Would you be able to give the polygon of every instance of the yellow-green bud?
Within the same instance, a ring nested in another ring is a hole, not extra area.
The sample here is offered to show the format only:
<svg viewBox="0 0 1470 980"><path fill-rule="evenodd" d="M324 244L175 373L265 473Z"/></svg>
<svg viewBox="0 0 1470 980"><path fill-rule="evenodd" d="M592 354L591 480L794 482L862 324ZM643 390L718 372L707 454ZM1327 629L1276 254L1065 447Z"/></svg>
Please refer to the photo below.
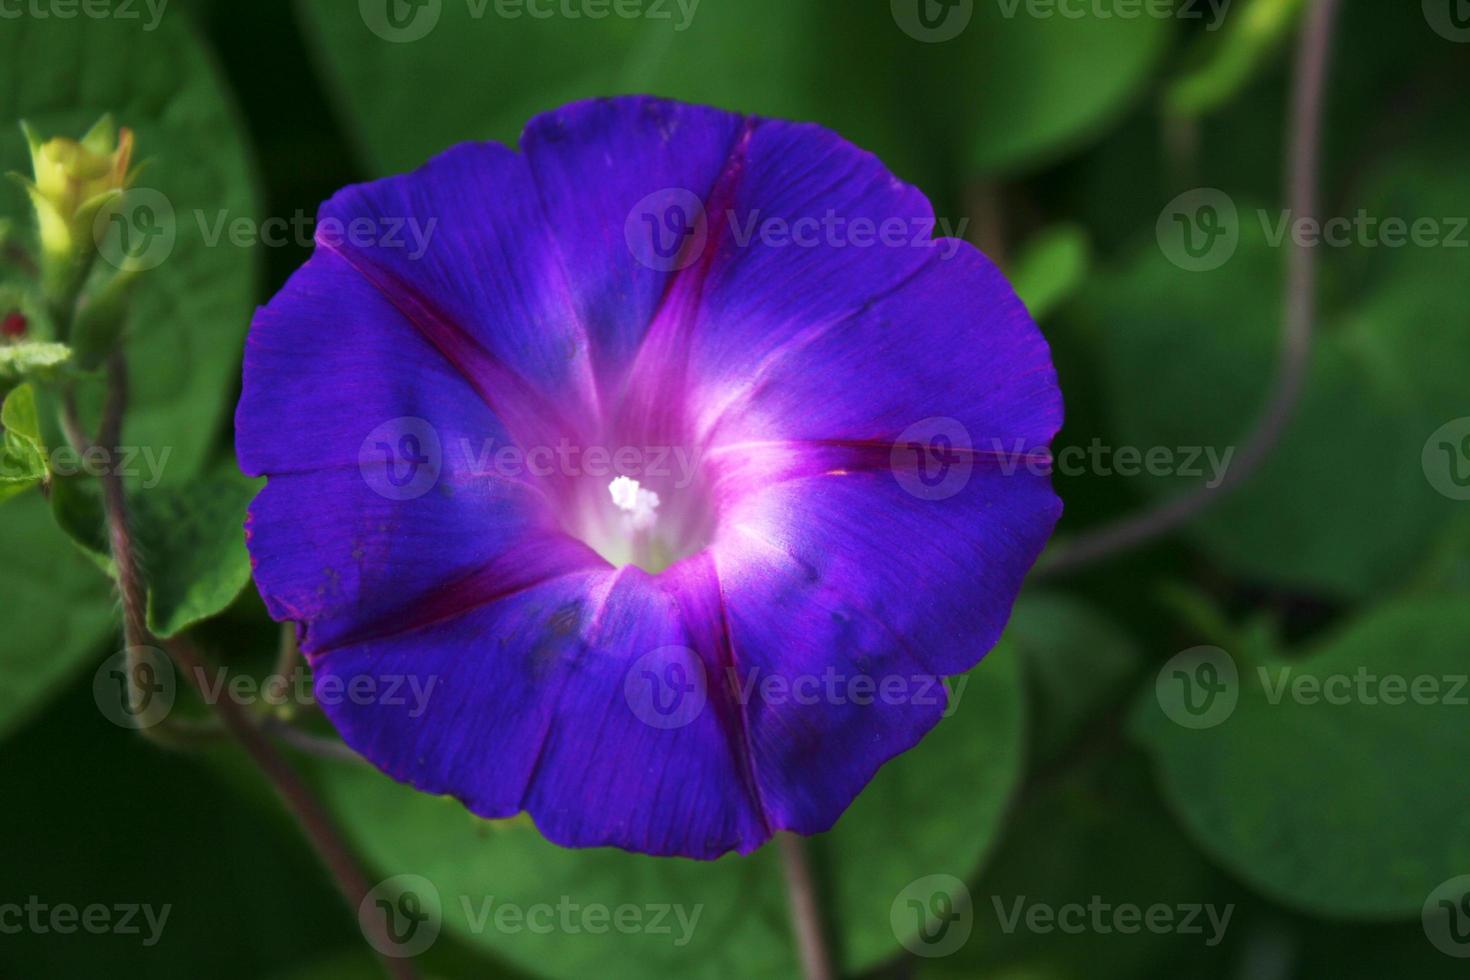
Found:
<svg viewBox="0 0 1470 980"><path fill-rule="evenodd" d="M138 171L129 171L133 150L133 133L127 128L118 129L110 116L103 116L81 140L59 137L43 141L31 126L21 123L29 144L32 161L33 180L16 175L29 194L35 210L44 274L53 295L74 290L87 270L94 249L93 224L102 208L129 186Z"/></svg>

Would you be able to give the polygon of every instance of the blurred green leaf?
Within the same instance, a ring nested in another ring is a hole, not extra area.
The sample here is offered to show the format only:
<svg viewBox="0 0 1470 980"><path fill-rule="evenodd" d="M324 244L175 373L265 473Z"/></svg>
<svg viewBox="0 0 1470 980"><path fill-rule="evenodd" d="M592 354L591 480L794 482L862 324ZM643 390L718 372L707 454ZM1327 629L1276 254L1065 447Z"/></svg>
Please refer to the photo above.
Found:
<svg viewBox="0 0 1470 980"><path fill-rule="evenodd" d="M1020 653L1034 693L1033 743L1039 759L1052 759L1071 747L1086 725L1104 708L1122 698L1142 662L1136 643L1113 620L1083 600L1058 593L1027 593L1019 600L1006 633L1006 641Z"/></svg>
<svg viewBox="0 0 1470 980"><path fill-rule="evenodd" d="M1260 67L1278 51L1304 10L1304 0L1242 0L1225 16L1222 30L1201 42L1198 62L1168 86L1165 96L1166 109L1180 116L1197 118L1230 101L1252 80Z"/></svg>
<svg viewBox="0 0 1470 980"><path fill-rule="evenodd" d="M1215 875L1181 832L1149 786L1139 760L1131 756L1088 763L1041 790L1018 811L986 872L970 888L975 923L969 939L951 956L919 960L919 978L1029 977L1038 980L1103 980L1170 975L1159 969L1170 957L1184 951L1192 952L1190 976L1201 976L1206 961L1226 959L1221 941L1236 923ZM1121 908L1168 907L1176 924L1189 914L1182 906L1214 906L1214 925L1203 909L1191 916L1193 932L1118 929L1114 917ZM1041 931L1029 928L1026 913L1039 906L1068 917L1066 930L1055 919ZM1081 907L1082 913L1062 913L1070 907Z"/></svg>
<svg viewBox="0 0 1470 980"><path fill-rule="evenodd" d="M1076 5L1065 14L1056 6L1019 0L974 3L975 19L953 42L925 47L916 54L928 83L919 99L955 135L957 155L954 163L964 178L1010 174L1044 164L1099 134L1142 96L1168 48L1174 25L1172 19L1147 16L1124 18L1095 6Z"/></svg>
<svg viewBox="0 0 1470 980"><path fill-rule="evenodd" d="M792 3L787 0L704 0L695 4L643 4L640 17L534 17L524 10L501 17L496 5L445 3L419 7L416 18L403 31L361 11L382 8L324 0L301 0L300 12L374 172L406 171L456 142L488 138L514 146L525 123L536 114L579 99L625 94L651 94L763 115L821 122L876 153L898 172L916 180L920 157L896 106L901 95L879 69L902 37L884 4Z"/></svg>
<svg viewBox="0 0 1470 980"><path fill-rule="evenodd" d="M0 503L42 482L47 476L46 450L41 436L37 415L34 390L28 383L9 391L0 407L0 457Z"/></svg>
<svg viewBox="0 0 1470 980"><path fill-rule="evenodd" d="M712 863L651 857L604 848L572 851L549 844L523 820L486 822L473 817L456 801L422 795L364 767L322 763L320 772L335 810L368 858L385 874L414 873L428 878L440 893L446 928L528 970L551 977L642 977L676 973L689 976L786 976L798 971L788 925L782 871L770 846L748 857L728 856ZM953 680L956 710L916 748L886 765L830 833L811 839L812 858L837 934L838 951L848 971L859 972L896 952L899 944L890 924L890 904L911 881L932 873L971 875L988 849L1021 771L1022 703L1015 657L998 649L973 671ZM472 920L490 897L523 906L573 901L581 905L680 905L699 918L686 945L675 945L682 932L671 916L672 934L498 931L493 924L474 930ZM943 791L944 805L936 805L935 791Z"/></svg>
<svg viewBox="0 0 1470 980"><path fill-rule="evenodd" d="M1347 597L1372 596L1404 580L1431 550L1454 505L1432 487L1419 462L1426 438L1445 422L1463 387L1458 366L1470 358L1470 337L1444 312L1465 304L1454 279L1431 276L1403 282L1404 293L1363 301L1346 316L1333 315L1330 293L1325 299L1304 396L1281 444L1260 471L1186 530L1215 560L1259 581ZM1173 265L1156 243L1141 250L1121 270L1099 278L1080 303L1095 332L1096 349L1110 396L1117 447L1171 449L1180 465L1165 475L1130 476L1154 498L1170 498L1188 491L1212 475L1208 457L1196 454L1196 475L1181 472L1185 455L1206 448L1223 463L1256 423L1276 368L1280 342L1284 248L1269 244L1282 218L1276 212L1238 204L1239 249L1221 267L1198 273ZM1437 308L1438 316L1422 316L1419 307ZM1343 259L1322 254L1322 263Z"/></svg>
<svg viewBox="0 0 1470 980"><path fill-rule="evenodd" d="M113 603L109 583L71 546L53 522L39 493L6 502L0 517L0 596L7 613L0 641L0 735L6 735L31 714L103 642L113 618Z"/></svg>
<svg viewBox="0 0 1470 980"><path fill-rule="evenodd" d="M1376 609L1303 655L1236 650L1238 701L1232 711L1210 709L1208 728L1186 728L1167 717L1153 683L1140 695L1133 721L1134 734L1154 760L1164 794L1196 840L1232 872L1272 898L1317 915L1362 918L1414 917L1437 885L1470 867L1470 824L1465 820L1464 761L1470 751L1465 650L1470 648L1470 604L1455 596L1408 600ZM1223 687L1211 698L1230 698Z"/></svg>
<svg viewBox="0 0 1470 980"><path fill-rule="evenodd" d="M65 344L40 341L24 341L17 343L0 345L0 378L22 378L37 374L47 376L70 361L73 353Z"/></svg>
<svg viewBox="0 0 1470 980"><path fill-rule="evenodd" d="M1071 297L1087 277L1091 261L1089 241L1085 229L1076 224L1064 224L1051 227L1039 233L1026 243L1009 271L1009 278L1035 320L1044 320L1053 310Z"/></svg>

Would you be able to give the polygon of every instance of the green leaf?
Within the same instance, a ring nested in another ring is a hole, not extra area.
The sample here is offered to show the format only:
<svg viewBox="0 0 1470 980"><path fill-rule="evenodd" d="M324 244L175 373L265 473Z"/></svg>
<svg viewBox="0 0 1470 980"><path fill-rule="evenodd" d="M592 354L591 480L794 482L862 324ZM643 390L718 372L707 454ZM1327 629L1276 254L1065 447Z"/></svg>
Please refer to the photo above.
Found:
<svg viewBox="0 0 1470 980"><path fill-rule="evenodd" d="M137 491L129 498L129 520L148 589L148 627L158 636L168 638L229 607L250 580L251 568L242 529L247 507L265 481L245 477L229 464L181 486L162 486ZM77 477L57 481L53 499L53 514L79 547L108 575L114 574L97 487L88 478Z"/></svg>
<svg viewBox="0 0 1470 980"><path fill-rule="evenodd" d="M651 16L590 18L499 16L496 7L447 2L422 6L412 27L400 33L378 18L371 28L359 5L323 0L302 0L299 8L360 145L375 172L405 171L460 140L491 139L513 145L530 117L574 100L622 94L650 94L770 116L821 122L881 156L889 166L913 179L920 159L898 102L900 94L877 69L903 39L885 5L791 3L786 0L711 0L641 5ZM395 43L385 37L415 38Z"/></svg>
<svg viewBox="0 0 1470 980"><path fill-rule="evenodd" d="M1218 35L1205 39L1200 46L1202 50L1199 62L1171 84L1165 96L1167 110L1184 117L1202 116L1230 101L1251 81L1262 66L1276 54L1299 19L1305 5L1302 0L1247 0L1231 12Z"/></svg>
<svg viewBox="0 0 1470 980"><path fill-rule="evenodd" d="M1372 596L1403 581L1430 551L1456 503L1434 490L1419 462L1425 441L1441 425L1464 412L1459 366L1470 354L1465 334L1445 312L1465 306L1457 278L1440 275L1402 280L1393 290L1356 299L1346 315L1333 315L1333 294L1324 288L1322 312L1304 394L1280 445L1259 471L1185 531L1216 561L1259 581L1346 597ZM1280 214L1238 203L1239 248L1221 267L1195 273L1171 264L1157 244L1148 245L1117 272L1098 279L1080 304L1092 326L1113 415L1115 448L1169 449L1178 465L1165 474L1128 477L1154 499L1170 499L1220 475L1227 453L1237 452L1266 402L1280 347L1284 247L1271 246ZM1349 257L1323 254L1320 262L1343 262Z"/></svg>
<svg viewBox="0 0 1470 980"><path fill-rule="evenodd" d="M1033 694L1034 716L1032 727L1036 754L1042 759L1054 758L1066 751L1101 710L1123 698L1142 662L1136 644L1114 621L1084 601L1056 593L1026 593L1018 603L1006 633L1006 641L1020 653Z"/></svg>
<svg viewBox="0 0 1470 980"><path fill-rule="evenodd" d="M0 410L0 473L0 503L44 481L48 472L45 446L41 436L36 409L34 388L27 384L15 388L6 395Z"/></svg>
<svg viewBox="0 0 1470 980"><path fill-rule="evenodd" d="M955 41L929 46L915 56L927 69L930 82L922 99L932 105L939 126L958 127L962 135L955 163L967 177L996 176L1034 168L1098 135L1143 94L1169 46L1173 21L1156 17L1121 18L1097 7L1078 5L1084 16L1064 16L1053 6L1050 16L1033 16L1026 0L974 3L975 19Z"/></svg>
<svg viewBox="0 0 1470 980"><path fill-rule="evenodd" d="M38 493L8 502L0 512L0 597L6 612L3 636L0 640L0 737L24 722L101 644L112 624L113 602L109 583L70 545L49 516L46 503Z"/></svg>
<svg viewBox="0 0 1470 980"><path fill-rule="evenodd" d="M57 369L69 363L73 353L65 344L37 341L25 341L17 343L0 345L0 378L23 378L32 376L53 377Z"/></svg>
<svg viewBox="0 0 1470 980"><path fill-rule="evenodd" d="M1026 243L1009 272L1012 283L1034 319L1043 320L1058 306L1070 298L1086 279L1091 261L1087 231L1079 225L1064 224L1045 229Z"/></svg>
<svg viewBox="0 0 1470 980"><path fill-rule="evenodd" d="M243 523L247 507L265 481L246 478L230 466L223 471L195 481L175 491L138 494L134 511L140 549L149 585L148 614L149 628L159 636L170 637L228 607L250 581L251 567L244 541Z"/></svg>
<svg viewBox="0 0 1470 980"><path fill-rule="evenodd" d="M1464 761L1470 752L1465 655L1470 646L1470 606L1461 595L1404 601L1373 611L1303 655L1236 651L1238 700L1232 712L1211 711L1212 726L1191 730L1166 717L1151 680L1137 705L1132 731L1154 760L1166 798L1199 844L1232 872L1272 898L1318 915L1368 918L1415 917L1433 888L1470 867L1470 828L1463 801Z"/></svg>
<svg viewBox="0 0 1470 980"><path fill-rule="evenodd" d="M542 976L640 978L687 970L692 962L704 976L788 976L799 971L790 938L781 869L770 845L748 857L728 856L712 863L649 857L610 849L568 850L549 844L523 820L488 823L474 818L456 801L419 794L365 767L322 763L320 770L331 805L360 848L382 874L414 873L426 877L440 892L446 929ZM956 710L916 748L886 765L832 831L811 840L812 860L834 923L845 972L859 973L900 949L889 920L891 902L914 879L939 872L965 877L974 871L989 847L1020 774L1022 709L1015 656L999 648L973 671L953 680ZM467 897L473 911L489 896L513 896L516 905L556 904L568 895L580 905L683 904L687 913L700 906L700 918L688 944L675 947L672 935L500 932L493 927L471 930L461 903ZM944 794L944 806L935 805L935 792Z"/></svg>
<svg viewBox="0 0 1470 980"><path fill-rule="evenodd" d="M1218 941L1226 900L1218 901L1221 884L1151 789L1140 758L1130 755L1087 764L1042 788L1017 812L985 873L970 888L974 918L972 935L952 955L918 960L920 979L991 977L1100 980L1173 975L1160 969L1170 957L1185 951L1193 953L1191 976L1198 976L1200 958L1224 959L1227 952ZM1122 931L1114 926L1118 909L1215 905L1215 923L1203 912L1194 917L1199 933ZM1085 914L1068 913L1068 930L1054 924L1029 929L1025 917L1037 906L1057 911L1080 906ZM1239 923L1225 921L1225 934ZM1019 911L1015 926L1005 928Z"/></svg>

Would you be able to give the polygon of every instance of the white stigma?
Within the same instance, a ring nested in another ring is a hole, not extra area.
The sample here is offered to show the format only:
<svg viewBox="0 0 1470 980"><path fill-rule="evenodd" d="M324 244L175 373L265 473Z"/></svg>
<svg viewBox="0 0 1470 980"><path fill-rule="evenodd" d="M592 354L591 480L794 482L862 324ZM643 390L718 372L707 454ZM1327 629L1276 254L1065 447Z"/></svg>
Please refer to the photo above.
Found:
<svg viewBox="0 0 1470 980"><path fill-rule="evenodd" d="M608 487L614 506L628 514L633 531L641 531L650 528L656 521L656 509L659 505L660 499L657 493L642 488L638 480L623 476L612 479Z"/></svg>

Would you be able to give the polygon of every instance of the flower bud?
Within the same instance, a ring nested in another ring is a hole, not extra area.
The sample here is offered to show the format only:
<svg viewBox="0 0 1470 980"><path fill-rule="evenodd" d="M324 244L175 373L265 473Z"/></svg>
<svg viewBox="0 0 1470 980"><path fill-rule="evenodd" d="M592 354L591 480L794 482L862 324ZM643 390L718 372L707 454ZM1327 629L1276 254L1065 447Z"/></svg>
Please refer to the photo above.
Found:
<svg viewBox="0 0 1470 980"><path fill-rule="evenodd" d="M33 180L14 175L29 194L36 214L44 277L51 295L64 299L78 287L91 263L93 224L101 208L130 185L138 170L129 171L133 148L133 134L128 128L118 129L110 116L104 116L78 141L63 136L44 141L30 125L22 123L32 158Z"/></svg>

